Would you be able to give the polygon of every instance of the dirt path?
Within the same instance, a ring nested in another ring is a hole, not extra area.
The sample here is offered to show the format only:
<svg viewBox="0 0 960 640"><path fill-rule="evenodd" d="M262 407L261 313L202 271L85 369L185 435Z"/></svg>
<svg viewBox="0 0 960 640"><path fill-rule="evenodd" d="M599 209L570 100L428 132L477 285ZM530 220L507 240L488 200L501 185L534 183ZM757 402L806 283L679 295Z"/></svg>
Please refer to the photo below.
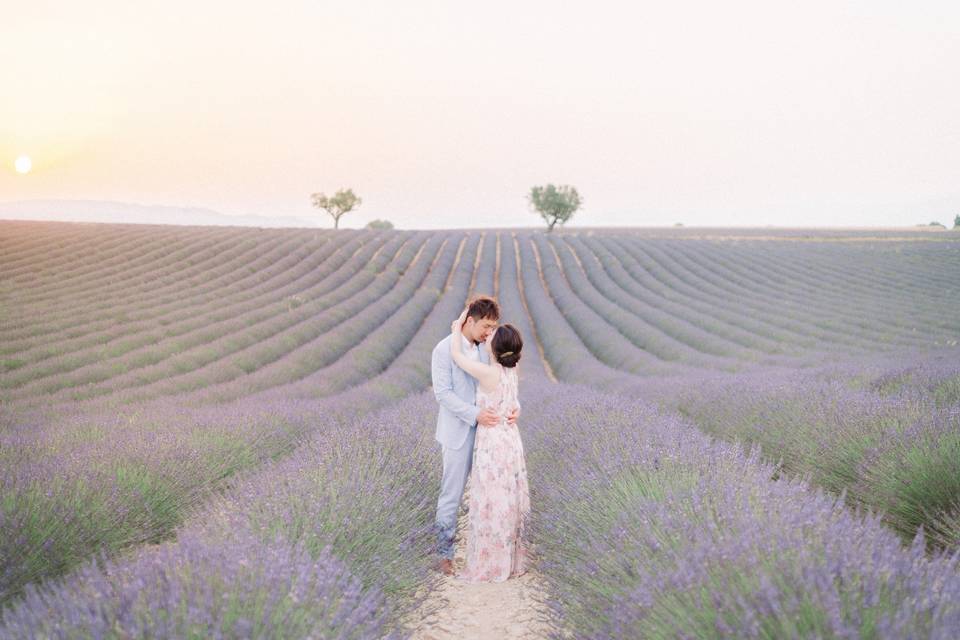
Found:
<svg viewBox="0 0 960 640"><path fill-rule="evenodd" d="M413 631L413 640L474 639L524 639L545 638L551 629L545 621L542 606L539 602L542 592L536 568L532 568L525 575L500 583L478 584L462 583L454 577L444 576L441 587L423 607L429 609L436 607L436 613L425 616L415 614L408 622ZM463 568L468 516L461 508L458 523L459 533L455 549L455 562L458 572ZM467 504L469 483L462 504Z"/></svg>

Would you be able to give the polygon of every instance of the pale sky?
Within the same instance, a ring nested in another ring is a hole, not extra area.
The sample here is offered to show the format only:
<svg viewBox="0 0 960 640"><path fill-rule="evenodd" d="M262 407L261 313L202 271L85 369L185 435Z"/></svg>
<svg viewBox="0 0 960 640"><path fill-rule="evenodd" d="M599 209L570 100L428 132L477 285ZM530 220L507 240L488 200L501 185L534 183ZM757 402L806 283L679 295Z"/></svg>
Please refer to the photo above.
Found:
<svg viewBox="0 0 960 640"><path fill-rule="evenodd" d="M910 225L938 220L949 226L960 211L960 2L829 1L514 2L232 2L95 0L80 3L0 0L0 201L39 199L106 200L213 209L228 214L330 218L310 204L310 193L351 186L364 203L340 222L349 228L383 217L402 228L537 226L540 220L526 205L531 185L574 184L585 200L572 225ZM34 168L24 176L15 172L14 160L29 155Z"/></svg>

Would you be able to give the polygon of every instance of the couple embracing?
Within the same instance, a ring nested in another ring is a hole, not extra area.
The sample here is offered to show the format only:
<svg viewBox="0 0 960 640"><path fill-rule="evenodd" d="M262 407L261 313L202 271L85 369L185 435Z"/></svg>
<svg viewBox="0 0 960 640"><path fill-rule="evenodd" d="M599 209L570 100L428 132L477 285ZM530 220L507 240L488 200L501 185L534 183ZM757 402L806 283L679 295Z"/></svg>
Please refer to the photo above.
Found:
<svg viewBox="0 0 960 640"><path fill-rule="evenodd" d="M443 471L435 525L440 571L454 576L454 539L459 505L469 476L471 485L467 510L469 519L465 565L458 578L467 582L500 582L525 573L530 562L525 536L525 523L530 507L529 493L523 447L516 422L519 415L517 367L523 344L519 331L510 324L499 325L500 311L495 299L483 296L472 299L459 317L451 324L451 334L439 342L433 350L431 366L433 390L440 406L435 438L442 446Z"/></svg>

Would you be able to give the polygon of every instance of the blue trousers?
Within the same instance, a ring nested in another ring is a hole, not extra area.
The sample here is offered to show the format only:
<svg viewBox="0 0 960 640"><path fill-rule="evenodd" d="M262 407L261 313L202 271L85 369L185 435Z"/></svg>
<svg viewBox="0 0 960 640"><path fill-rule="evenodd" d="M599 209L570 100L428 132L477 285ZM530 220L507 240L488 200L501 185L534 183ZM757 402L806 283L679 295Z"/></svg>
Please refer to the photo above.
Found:
<svg viewBox="0 0 960 640"><path fill-rule="evenodd" d="M466 483L472 467L473 450L477 426L473 425L461 449L454 450L442 445L443 473L438 501L435 528L437 539L437 549L440 556L453 559L454 555L453 539L456 529L458 510Z"/></svg>

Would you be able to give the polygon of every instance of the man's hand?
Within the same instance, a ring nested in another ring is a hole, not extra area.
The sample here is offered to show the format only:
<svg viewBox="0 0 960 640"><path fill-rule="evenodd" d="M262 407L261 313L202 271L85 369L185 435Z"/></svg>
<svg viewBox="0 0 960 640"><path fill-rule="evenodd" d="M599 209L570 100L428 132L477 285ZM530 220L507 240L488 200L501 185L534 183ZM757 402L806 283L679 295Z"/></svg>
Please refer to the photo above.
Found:
<svg viewBox="0 0 960 640"><path fill-rule="evenodd" d="M488 408L483 410L478 414L477 421L479 426L491 427L497 424L499 420L497 413L493 410Z"/></svg>
<svg viewBox="0 0 960 640"><path fill-rule="evenodd" d="M516 425L517 420L520 412L519 407L508 413L507 422L512 425Z"/></svg>

